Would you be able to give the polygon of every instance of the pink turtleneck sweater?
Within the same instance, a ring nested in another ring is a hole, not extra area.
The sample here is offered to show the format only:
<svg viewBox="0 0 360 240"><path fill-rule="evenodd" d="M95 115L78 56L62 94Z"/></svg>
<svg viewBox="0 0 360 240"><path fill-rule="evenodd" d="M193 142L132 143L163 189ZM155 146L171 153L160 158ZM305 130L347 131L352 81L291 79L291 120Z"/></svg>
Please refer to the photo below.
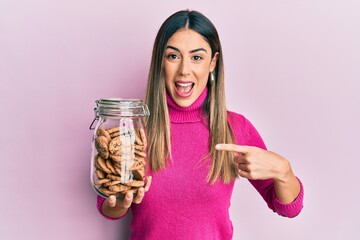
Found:
<svg viewBox="0 0 360 240"><path fill-rule="evenodd" d="M172 160L168 162L167 167L155 174L151 172L152 177L152 185L140 204L132 204L131 208L133 216L131 224L131 240L148 240L171 239L188 240L209 239L225 240L232 239L233 227L229 215L230 200L233 192L234 180L229 184L224 184L219 180L213 186L205 181L210 164L211 159L201 160L209 151L209 129L205 126L200 117L202 112L201 107L207 95L207 88L190 107L183 108L176 105L169 96L167 97L171 127ZM269 208L283 216L293 217L301 212L303 201L303 189L302 184L300 193L295 201L290 204L283 204L276 197L274 189L273 180L258 180L250 182L265 200ZM244 116L228 111L228 120L235 135L237 144L255 146L266 149L264 143L253 125ZM101 208L104 198L98 196L97 206L102 215Z"/></svg>

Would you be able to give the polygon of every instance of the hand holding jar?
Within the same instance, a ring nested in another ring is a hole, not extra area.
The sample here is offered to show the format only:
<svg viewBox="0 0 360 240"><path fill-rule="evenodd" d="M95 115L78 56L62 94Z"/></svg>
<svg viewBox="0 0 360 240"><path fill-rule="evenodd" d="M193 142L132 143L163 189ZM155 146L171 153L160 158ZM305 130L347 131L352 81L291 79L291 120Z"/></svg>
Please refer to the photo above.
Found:
<svg viewBox="0 0 360 240"><path fill-rule="evenodd" d="M138 189L137 194L135 197L132 192L127 192L123 200L116 200L118 199L114 195L110 195L104 202L102 206L102 212L106 215L113 218L117 218L121 216L124 216L129 209L132 203L139 204L142 200L145 194L149 189L151 184L151 176L148 176L147 178L145 187L142 187Z"/></svg>

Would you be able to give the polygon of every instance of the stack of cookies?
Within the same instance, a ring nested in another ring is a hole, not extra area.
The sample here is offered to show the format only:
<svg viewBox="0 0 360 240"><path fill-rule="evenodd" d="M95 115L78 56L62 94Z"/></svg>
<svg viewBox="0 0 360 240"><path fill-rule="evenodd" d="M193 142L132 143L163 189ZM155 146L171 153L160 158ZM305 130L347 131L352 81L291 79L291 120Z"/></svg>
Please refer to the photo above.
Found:
<svg viewBox="0 0 360 240"><path fill-rule="evenodd" d="M132 122L122 122L120 126L108 129L100 127L97 129L94 143L97 153L94 157L94 168L95 173L93 179L96 188L103 196L115 195L117 196L126 194L129 191L136 193L139 188L144 186L146 157L146 150L147 142L144 128L134 129Z"/></svg>

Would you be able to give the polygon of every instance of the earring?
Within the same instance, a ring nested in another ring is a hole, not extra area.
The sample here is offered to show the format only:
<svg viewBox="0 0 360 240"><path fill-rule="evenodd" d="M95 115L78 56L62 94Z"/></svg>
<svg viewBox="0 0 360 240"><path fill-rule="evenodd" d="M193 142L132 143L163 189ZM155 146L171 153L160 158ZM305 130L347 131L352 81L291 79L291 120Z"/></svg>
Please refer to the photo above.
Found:
<svg viewBox="0 0 360 240"><path fill-rule="evenodd" d="M211 82L214 82L215 80L214 72L211 72L210 74L210 78Z"/></svg>

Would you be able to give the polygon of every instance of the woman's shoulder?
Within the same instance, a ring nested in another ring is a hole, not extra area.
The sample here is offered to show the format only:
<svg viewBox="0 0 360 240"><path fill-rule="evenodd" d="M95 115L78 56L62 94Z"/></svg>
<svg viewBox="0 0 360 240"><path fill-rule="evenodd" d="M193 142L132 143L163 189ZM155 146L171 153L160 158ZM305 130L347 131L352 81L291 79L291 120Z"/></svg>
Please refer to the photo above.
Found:
<svg viewBox="0 0 360 240"><path fill-rule="evenodd" d="M250 121L242 114L231 111L227 111L227 114L228 122L233 131L238 131L247 132L254 127Z"/></svg>
<svg viewBox="0 0 360 240"><path fill-rule="evenodd" d="M228 122L234 134L236 140L238 144L254 146L257 146L265 149L266 148L264 143L260 135L257 130L251 122L243 115L235 112L229 111L227 111Z"/></svg>
<svg viewBox="0 0 360 240"><path fill-rule="evenodd" d="M247 118L242 114L231 111L227 111L227 115L228 121L231 123L229 124L234 123L238 123L243 124L247 122L249 122Z"/></svg>

